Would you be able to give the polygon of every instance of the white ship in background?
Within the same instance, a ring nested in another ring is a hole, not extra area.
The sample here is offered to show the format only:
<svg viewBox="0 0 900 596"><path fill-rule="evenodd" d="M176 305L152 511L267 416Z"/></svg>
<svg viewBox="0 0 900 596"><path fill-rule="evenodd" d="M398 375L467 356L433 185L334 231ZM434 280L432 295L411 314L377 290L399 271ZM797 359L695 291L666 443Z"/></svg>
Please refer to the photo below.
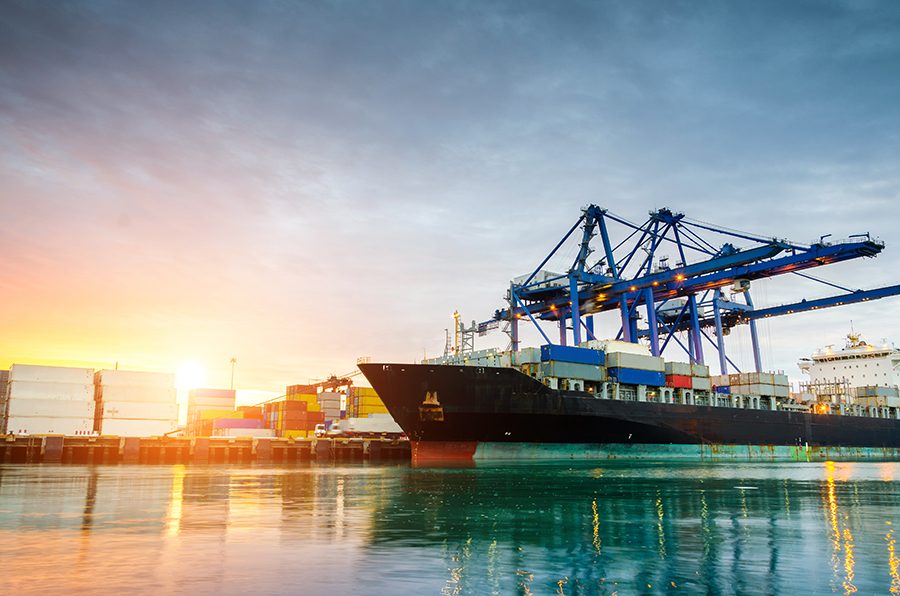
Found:
<svg viewBox="0 0 900 596"><path fill-rule="evenodd" d="M867 398L897 398L900 381L900 350L884 340L878 345L864 342L858 333L850 332L843 350L828 346L815 352L811 357L802 359L798 363L801 371L809 376L808 382L801 384L801 399L820 401L826 400L835 403L847 403L855 401L873 401Z"/></svg>

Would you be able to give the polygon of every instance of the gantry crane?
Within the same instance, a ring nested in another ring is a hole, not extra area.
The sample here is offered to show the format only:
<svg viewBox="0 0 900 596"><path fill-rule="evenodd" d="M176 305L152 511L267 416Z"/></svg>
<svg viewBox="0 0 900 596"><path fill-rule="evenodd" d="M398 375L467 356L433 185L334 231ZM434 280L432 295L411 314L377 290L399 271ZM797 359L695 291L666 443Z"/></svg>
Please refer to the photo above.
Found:
<svg viewBox="0 0 900 596"><path fill-rule="evenodd" d="M729 365L738 370L726 354L725 337L734 325L749 324L755 370L762 368L756 323L758 319L865 301L900 294L900 285L857 291L813 277L802 271L833 263L880 254L885 244L863 233L840 241L826 241L830 234L809 245L751 234L693 220L665 208L650 212L647 221L640 226L595 205L590 205L537 268L529 275L511 281L505 308L496 311L493 318L477 325L479 333L507 321L513 351L519 348L519 320L530 319L547 343L553 343L538 324L538 320L559 322L559 343L566 345L568 324L575 344L595 337L593 314L618 310L621 322L616 338L631 342L648 341L652 355L661 355L673 342L685 350L693 363L704 363L703 339L717 349L721 374L727 374ZM844 292L830 297L759 309L754 307L750 289L753 281L789 273L820 282ZM575 260L565 273L555 274L542 269L580 227L582 231ZM598 260L591 262L592 241L599 233L601 246ZM622 226L626 237L614 244L610 231L613 226ZM742 296L742 303L725 297L724 288L731 288L730 296ZM638 326L641 310L646 314L646 324ZM687 341L683 343L676 334L687 331Z"/></svg>

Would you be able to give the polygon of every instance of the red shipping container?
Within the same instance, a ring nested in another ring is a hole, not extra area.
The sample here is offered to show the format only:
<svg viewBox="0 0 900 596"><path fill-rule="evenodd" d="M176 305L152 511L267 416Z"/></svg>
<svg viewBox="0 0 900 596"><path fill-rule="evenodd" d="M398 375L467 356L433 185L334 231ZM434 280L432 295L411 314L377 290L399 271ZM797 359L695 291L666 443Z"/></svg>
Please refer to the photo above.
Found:
<svg viewBox="0 0 900 596"><path fill-rule="evenodd" d="M244 419L254 419L261 420L263 417L263 412L262 408L254 406L241 406L236 409L241 412L242 412Z"/></svg>
<svg viewBox="0 0 900 596"><path fill-rule="evenodd" d="M324 423L325 419L325 412L308 412L308 419L313 425L316 424Z"/></svg>
<svg viewBox="0 0 900 596"><path fill-rule="evenodd" d="M284 401L284 412L306 412L308 407L307 402L301 401Z"/></svg>
<svg viewBox="0 0 900 596"><path fill-rule="evenodd" d="M681 388L690 389L692 386L692 380L691 376L683 375L666 375L666 386L676 388Z"/></svg>

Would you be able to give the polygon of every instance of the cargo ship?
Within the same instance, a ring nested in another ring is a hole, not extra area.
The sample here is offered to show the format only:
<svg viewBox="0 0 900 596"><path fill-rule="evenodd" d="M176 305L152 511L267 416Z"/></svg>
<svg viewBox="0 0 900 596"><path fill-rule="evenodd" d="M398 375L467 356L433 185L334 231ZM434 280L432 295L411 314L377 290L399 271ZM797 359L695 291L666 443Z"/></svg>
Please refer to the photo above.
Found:
<svg viewBox="0 0 900 596"><path fill-rule="evenodd" d="M414 463L522 459L700 459L797 460L900 459L900 402L895 398L887 400L820 401L806 405L790 400L787 376L774 373L750 373L710 376L707 366L669 361L649 355L640 344L595 340L580 346L548 345L511 352L485 352L416 363L367 363L358 365L392 415L410 438Z"/></svg>

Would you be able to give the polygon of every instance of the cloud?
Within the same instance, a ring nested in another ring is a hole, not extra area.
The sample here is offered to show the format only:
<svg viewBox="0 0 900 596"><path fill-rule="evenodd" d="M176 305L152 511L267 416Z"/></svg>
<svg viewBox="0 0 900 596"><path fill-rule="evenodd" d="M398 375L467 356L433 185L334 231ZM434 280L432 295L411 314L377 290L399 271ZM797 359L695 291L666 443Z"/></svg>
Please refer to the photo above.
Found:
<svg viewBox="0 0 900 596"><path fill-rule="evenodd" d="M240 352L250 382L269 390L284 382L348 368L359 354L410 359L425 349L439 351L452 309L482 321L500 306L508 279L534 267L590 201L637 221L650 209L666 205L701 220L799 240L870 230L889 243L879 261L838 270L857 286L894 283L896 235L900 41L900 11L891 3L755 3L751 5L498 2L393 2L129 4L116 2L5 3L0 14L0 220L7 223L0 247L8 257L3 290L9 305L2 323L14 331L0 351L13 360L40 320L44 340L79 350L79 337L92 336L91 350L100 356L127 351L163 362L210 353L226 372L229 353ZM795 341L807 351L819 338L812 329Z"/></svg>

